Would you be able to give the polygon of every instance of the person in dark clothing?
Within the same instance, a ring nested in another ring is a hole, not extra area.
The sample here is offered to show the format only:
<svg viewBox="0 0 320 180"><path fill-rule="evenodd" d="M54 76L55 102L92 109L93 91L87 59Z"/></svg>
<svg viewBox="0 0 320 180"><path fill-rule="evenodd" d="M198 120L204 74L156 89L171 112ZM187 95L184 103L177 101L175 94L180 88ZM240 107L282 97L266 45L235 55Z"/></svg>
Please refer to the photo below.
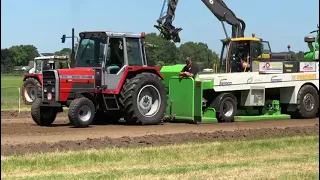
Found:
<svg viewBox="0 0 320 180"><path fill-rule="evenodd" d="M199 70L198 66L195 64L193 64L191 58L187 58L186 61L186 65L179 74L180 77L192 77L192 78L196 77L197 73L198 75Z"/></svg>

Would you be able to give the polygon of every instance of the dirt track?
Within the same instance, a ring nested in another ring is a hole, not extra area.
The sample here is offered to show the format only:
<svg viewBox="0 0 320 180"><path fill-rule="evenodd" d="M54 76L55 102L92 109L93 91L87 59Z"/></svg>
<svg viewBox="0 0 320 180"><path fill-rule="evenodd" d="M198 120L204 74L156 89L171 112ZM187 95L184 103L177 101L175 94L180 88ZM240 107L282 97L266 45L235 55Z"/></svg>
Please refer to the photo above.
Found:
<svg viewBox="0 0 320 180"><path fill-rule="evenodd" d="M137 126L111 125L91 126L90 128L80 129L69 126L64 114L60 115L52 127L44 127L36 126L31 119L29 113L23 113L19 114L6 112L1 115L1 155L22 154L36 152L51 152L57 150L76 150L93 148L116 147L128 147L158 145L173 144L177 143L201 141L211 141L231 139L256 138L261 138L269 136L308 134L319 134L319 119L301 120L291 120L269 121L250 122L219 124L202 124L198 125L190 124L176 124L166 123L156 126Z"/></svg>

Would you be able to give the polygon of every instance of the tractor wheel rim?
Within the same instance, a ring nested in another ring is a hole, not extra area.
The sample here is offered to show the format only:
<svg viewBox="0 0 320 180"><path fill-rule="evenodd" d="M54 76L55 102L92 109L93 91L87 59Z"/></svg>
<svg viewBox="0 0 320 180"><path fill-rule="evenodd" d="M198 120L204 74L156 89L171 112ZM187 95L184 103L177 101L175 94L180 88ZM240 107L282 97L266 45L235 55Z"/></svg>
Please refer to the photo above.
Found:
<svg viewBox="0 0 320 180"><path fill-rule="evenodd" d="M159 111L161 103L161 99L160 94L158 90L155 86L151 85L145 85L145 86L141 88L138 94L137 99L138 107L139 111L143 116L147 117L151 117L155 115Z"/></svg>
<svg viewBox="0 0 320 180"><path fill-rule="evenodd" d="M90 108L88 107L90 106L85 105L83 106L79 109L79 114L78 112L79 118L80 120L84 122L88 121L91 117L92 113Z"/></svg>
<svg viewBox="0 0 320 180"><path fill-rule="evenodd" d="M314 97L310 94L309 93L305 95L303 100L304 106L307 112L308 110L309 112L313 110L315 105L315 101Z"/></svg>
<svg viewBox="0 0 320 180"><path fill-rule="evenodd" d="M28 87L27 85L24 91L24 96L27 102L33 102L36 97L36 88L29 85Z"/></svg>
<svg viewBox="0 0 320 180"><path fill-rule="evenodd" d="M223 112L225 116L230 117L233 113L234 110L232 102L228 101L225 101L223 105Z"/></svg>

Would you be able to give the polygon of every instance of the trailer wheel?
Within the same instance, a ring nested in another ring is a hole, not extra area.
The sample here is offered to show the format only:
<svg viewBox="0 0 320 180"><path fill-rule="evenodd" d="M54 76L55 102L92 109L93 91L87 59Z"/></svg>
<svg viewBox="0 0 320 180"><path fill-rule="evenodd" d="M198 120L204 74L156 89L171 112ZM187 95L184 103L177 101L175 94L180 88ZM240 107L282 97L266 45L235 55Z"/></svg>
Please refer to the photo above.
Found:
<svg viewBox="0 0 320 180"><path fill-rule="evenodd" d="M297 118L305 118L303 119L311 118L315 118L317 115L318 110L319 106L319 96L317 91L313 86L309 85L305 85L299 90L297 100L297 110L295 114L296 114Z"/></svg>
<svg viewBox="0 0 320 180"><path fill-rule="evenodd" d="M227 93L223 93L221 94L215 98L216 99L212 102L211 107L215 108L217 112L217 118L218 122L234 122L234 117L237 113L237 102L236 98L233 94Z"/></svg>
<svg viewBox="0 0 320 180"><path fill-rule="evenodd" d="M91 100L87 99L89 98L82 97L80 98L74 99L70 104L68 113L68 117L70 121L71 124L75 127L80 127L78 128L87 127L92 124L93 121L95 116L95 107Z"/></svg>
<svg viewBox="0 0 320 180"><path fill-rule="evenodd" d="M32 103L38 96L41 97L41 93L38 92L41 92L41 85L39 81L37 79L33 78L27 78L24 82L23 86L22 87L22 96L25 101L27 105L31 105Z"/></svg>
<svg viewBox="0 0 320 180"><path fill-rule="evenodd" d="M42 126L49 126L53 123L56 118L57 112L55 108L45 107L40 107L42 99L36 98L32 104L31 109L31 115L33 120L37 125Z"/></svg>
<svg viewBox="0 0 320 180"><path fill-rule="evenodd" d="M127 124L140 124L145 125L158 124L162 122L166 110L167 102L167 96L166 89L161 79L156 75L152 73L142 73L137 75L133 78L127 80L123 87L119 100L122 107L124 111L124 118Z"/></svg>

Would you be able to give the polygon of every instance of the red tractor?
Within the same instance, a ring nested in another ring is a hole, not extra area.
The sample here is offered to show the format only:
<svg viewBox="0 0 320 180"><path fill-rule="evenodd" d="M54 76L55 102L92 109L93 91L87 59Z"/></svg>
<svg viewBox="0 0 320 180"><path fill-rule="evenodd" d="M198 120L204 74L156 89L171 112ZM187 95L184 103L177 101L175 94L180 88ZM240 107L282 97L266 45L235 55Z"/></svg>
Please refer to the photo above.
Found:
<svg viewBox="0 0 320 180"><path fill-rule="evenodd" d="M69 63L69 57L67 56L59 56L51 55L49 56L43 56L34 58L33 65L33 66L29 71L29 73L24 75L23 81L22 92L22 97L25 103L25 104L30 105L34 101L37 96L38 92L41 91L42 83L42 71L47 70L67 68L70 68Z"/></svg>
<svg viewBox="0 0 320 180"><path fill-rule="evenodd" d="M162 81L162 76L159 68L147 66L144 43L145 33L138 34L100 31L80 32L79 34L80 40L77 48L74 67L70 69L62 69L43 71L43 79L42 98L37 98L32 105L31 114L34 121L41 126L48 126L53 123L58 113L63 111L63 107L68 107L68 117L72 125L76 127L87 127L95 122L102 121L116 122L123 117L127 124L158 124L163 120L167 105L167 92L165 86Z"/></svg>

